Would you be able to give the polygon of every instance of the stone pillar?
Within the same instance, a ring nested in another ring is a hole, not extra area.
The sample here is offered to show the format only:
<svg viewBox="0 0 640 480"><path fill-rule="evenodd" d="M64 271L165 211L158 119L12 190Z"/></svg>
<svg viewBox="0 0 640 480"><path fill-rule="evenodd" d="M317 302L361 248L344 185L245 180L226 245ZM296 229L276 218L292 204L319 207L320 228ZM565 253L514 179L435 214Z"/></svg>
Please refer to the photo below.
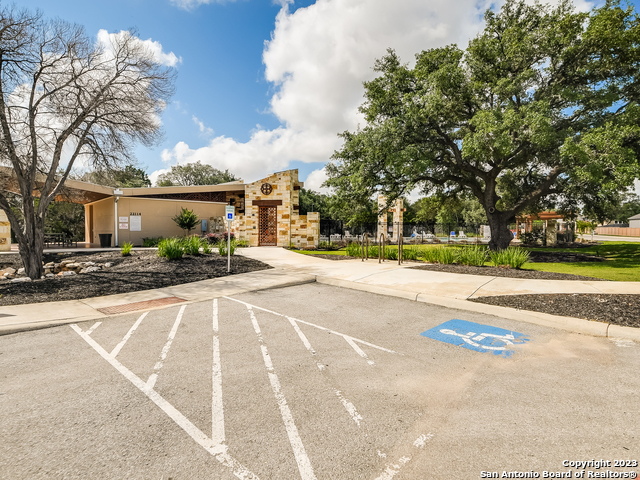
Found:
<svg viewBox="0 0 640 480"><path fill-rule="evenodd" d="M0 209L0 251L11 251L11 230L10 223L4 211Z"/></svg>
<svg viewBox="0 0 640 480"><path fill-rule="evenodd" d="M378 220L376 241L379 241L381 234L384 234L386 240L388 234L387 229L387 210L384 208L386 204L386 198L382 195L378 195ZM379 212L382 211L382 213Z"/></svg>
<svg viewBox="0 0 640 480"><path fill-rule="evenodd" d="M320 226L320 216L318 212L309 212L307 215L307 246L314 246L317 248L319 244Z"/></svg>
<svg viewBox="0 0 640 480"><path fill-rule="evenodd" d="M402 198L398 198L395 203L393 210L393 237L394 241L398 241L400 236L403 234L403 214L404 210Z"/></svg>

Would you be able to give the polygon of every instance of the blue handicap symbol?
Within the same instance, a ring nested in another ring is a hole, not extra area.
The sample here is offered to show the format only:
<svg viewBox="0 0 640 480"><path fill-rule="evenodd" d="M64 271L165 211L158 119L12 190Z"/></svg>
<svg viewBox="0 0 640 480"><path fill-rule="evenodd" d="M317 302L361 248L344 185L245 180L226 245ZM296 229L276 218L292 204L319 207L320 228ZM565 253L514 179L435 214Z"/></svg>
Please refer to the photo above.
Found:
<svg viewBox="0 0 640 480"><path fill-rule="evenodd" d="M516 351L512 348L518 344L522 344L530 340L529 336L524 334L491 326L457 319L453 319L426 331L421 333L422 336L480 352L489 352L504 357L509 357Z"/></svg>

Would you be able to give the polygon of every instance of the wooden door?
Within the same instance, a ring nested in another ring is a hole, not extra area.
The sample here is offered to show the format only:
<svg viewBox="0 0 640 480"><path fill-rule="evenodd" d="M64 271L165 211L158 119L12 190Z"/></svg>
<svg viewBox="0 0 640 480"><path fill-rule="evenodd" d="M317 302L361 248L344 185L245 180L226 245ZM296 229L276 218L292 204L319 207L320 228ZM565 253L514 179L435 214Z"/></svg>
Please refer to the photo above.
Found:
<svg viewBox="0 0 640 480"><path fill-rule="evenodd" d="M259 246L277 246L277 207L273 206L268 206L262 207L259 207Z"/></svg>

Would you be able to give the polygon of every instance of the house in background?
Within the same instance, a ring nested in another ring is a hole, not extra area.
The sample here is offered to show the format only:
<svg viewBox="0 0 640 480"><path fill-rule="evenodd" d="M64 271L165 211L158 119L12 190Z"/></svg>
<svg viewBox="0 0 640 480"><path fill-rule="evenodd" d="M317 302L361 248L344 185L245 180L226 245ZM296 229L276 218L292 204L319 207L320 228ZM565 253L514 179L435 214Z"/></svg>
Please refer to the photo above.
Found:
<svg viewBox="0 0 640 480"><path fill-rule="evenodd" d="M629 217L629 228L640 229L640 214L638 214L631 217Z"/></svg>

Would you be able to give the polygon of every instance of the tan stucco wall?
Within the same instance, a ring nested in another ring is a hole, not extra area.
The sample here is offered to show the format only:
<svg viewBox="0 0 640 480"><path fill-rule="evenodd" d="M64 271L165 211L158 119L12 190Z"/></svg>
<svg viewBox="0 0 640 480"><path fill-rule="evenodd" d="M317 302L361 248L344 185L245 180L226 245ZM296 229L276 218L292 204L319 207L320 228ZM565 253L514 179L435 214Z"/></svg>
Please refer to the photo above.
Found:
<svg viewBox="0 0 640 480"><path fill-rule="evenodd" d="M172 219L184 208L191 210L201 219L205 219L209 222L209 218L223 216L225 204L221 203L187 201L177 200L149 199L126 197L120 197L118 204L118 219L126 217L127 222L117 222L127 224L127 228L118 228L118 245L122 245L126 242L130 242L136 245L142 245L143 238L183 236L185 232L179 228ZM114 215L114 199L110 198L86 206L85 224L86 240L99 246L99 233L114 233L115 228ZM141 217L141 231L131 231L131 216ZM93 238L89 239L89 209L93 205ZM190 234L202 234L201 223ZM115 241L115 235L112 235L112 246Z"/></svg>
<svg viewBox="0 0 640 480"><path fill-rule="evenodd" d="M0 251L11 251L11 232L10 223L4 211L0 209Z"/></svg>

